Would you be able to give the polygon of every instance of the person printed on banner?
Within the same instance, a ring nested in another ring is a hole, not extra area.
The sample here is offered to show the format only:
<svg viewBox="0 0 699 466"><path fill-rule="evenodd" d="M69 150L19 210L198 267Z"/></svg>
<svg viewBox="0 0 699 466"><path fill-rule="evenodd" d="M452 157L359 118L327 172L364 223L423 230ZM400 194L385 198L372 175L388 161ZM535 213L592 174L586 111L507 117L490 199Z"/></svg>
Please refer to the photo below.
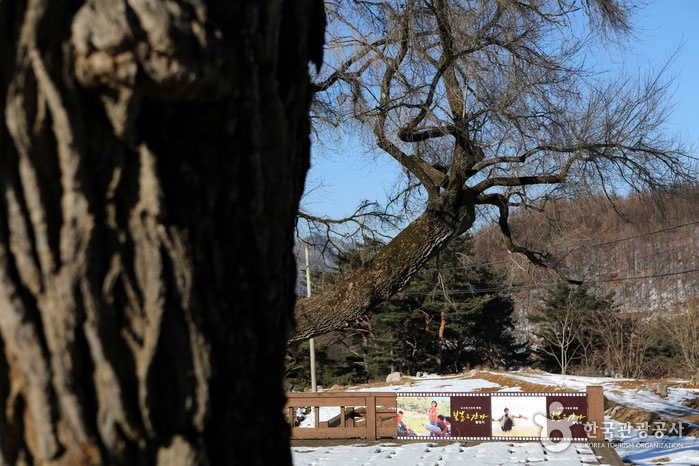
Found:
<svg viewBox="0 0 699 466"><path fill-rule="evenodd" d="M431 403L431 407L429 408L428 415L429 420L431 425L436 425L438 417L437 412L437 402L438 401L434 400Z"/></svg>
<svg viewBox="0 0 699 466"><path fill-rule="evenodd" d="M397 436L415 436L416 434L404 424L403 419L404 414L402 411L398 411L397 416Z"/></svg>
<svg viewBox="0 0 699 466"><path fill-rule="evenodd" d="M504 411L504 415L497 420L500 422L501 429L503 432L507 432L511 431L515 425L514 418L519 418L528 419L525 417L520 415L512 416L509 413L509 409L505 407Z"/></svg>
<svg viewBox="0 0 699 466"><path fill-rule="evenodd" d="M445 436L448 432L445 415L438 415L436 425L428 424L424 427L430 432L430 436Z"/></svg>
<svg viewBox="0 0 699 466"><path fill-rule="evenodd" d="M452 419L450 416L446 416L448 417L445 417L446 429L446 433L444 433L444 436L451 436L451 431L452 427L451 423Z"/></svg>

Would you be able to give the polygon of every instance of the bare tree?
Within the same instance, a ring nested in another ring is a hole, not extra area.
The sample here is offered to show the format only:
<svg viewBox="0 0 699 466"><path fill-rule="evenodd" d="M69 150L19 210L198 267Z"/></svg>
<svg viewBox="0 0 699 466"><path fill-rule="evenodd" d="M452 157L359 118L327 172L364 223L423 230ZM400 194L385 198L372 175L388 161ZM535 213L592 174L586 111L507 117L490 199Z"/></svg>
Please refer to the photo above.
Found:
<svg viewBox="0 0 699 466"><path fill-rule="evenodd" d="M650 315L646 312L623 313L618 307L613 307L593 323L595 332L598 366L605 368L607 372L625 377L637 378L642 376L648 349L652 341L650 335L653 326L649 325Z"/></svg>
<svg viewBox="0 0 699 466"><path fill-rule="evenodd" d="M699 304L695 301L687 304L686 310L678 309L664 319L660 319L660 324L668 333L678 347L683 359L683 365L687 375L694 381L699 381Z"/></svg>
<svg viewBox="0 0 699 466"><path fill-rule="evenodd" d="M554 196L588 190L600 192L624 182L634 188L653 188L686 175L691 165L663 127L667 108L667 81L660 74L611 80L586 66L586 59L596 45L623 40L629 31L632 6L621 0L552 1L493 1L411 0L396 2L328 2L330 40L327 47L329 65L316 81L317 98L312 111L317 125L350 126L363 134L377 155L390 157L402 167L406 179L400 192L408 205L422 205L421 214L406 227L365 267L348 274L326 293L298 303L295 311L297 323L293 341L337 329L404 287L419 268L455 236L470 229L478 215L494 213L507 250L524 256L536 265L556 270L556 260L543 252L530 250L517 242L508 221L511 209L533 207Z"/></svg>
<svg viewBox="0 0 699 466"><path fill-rule="evenodd" d="M137 465L290 464L289 431L283 416L283 356L293 310L295 266L292 252L295 218L309 160L310 59L320 65L325 15L320 0L241 2L193 0L46 0L0 1L0 254L0 464L58 465L119 464Z"/></svg>
<svg viewBox="0 0 699 466"><path fill-rule="evenodd" d="M550 318L542 321L539 325L536 333L539 337L541 341L538 347L541 352L553 358L558 365L562 374L567 374L571 363L575 362L580 358L579 349L580 344L577 330L582 322L578 317L579 311L573 304L569 293L567 300L562 308L557 310Z"/></svg>

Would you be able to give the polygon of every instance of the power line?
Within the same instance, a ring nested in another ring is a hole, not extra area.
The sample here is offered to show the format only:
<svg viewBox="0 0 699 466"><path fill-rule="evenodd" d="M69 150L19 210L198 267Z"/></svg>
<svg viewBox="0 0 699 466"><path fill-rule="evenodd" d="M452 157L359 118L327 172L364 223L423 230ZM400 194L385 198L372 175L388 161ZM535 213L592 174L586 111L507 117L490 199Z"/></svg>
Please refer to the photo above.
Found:
<svg viewBox="0 0 699 466"><path fill-rule="evenodd" d="M699 224L699 220L694 221L665 228L661 229L651 232L642 233L626 237L603 242L580 246L572 249L565 254L568 254L577 250L607 245L647 236L655 235L656 234L670 231L692 225Z"/></svg>
<svg viewBox="0 0 699 466"><path fill-rule="evenodd" d="M699 269L693 269L689 270L674 272L670 272L659 274L647 275L643 276L627 277L607 279L601 280L591 281L591 283L607 283L619 281L636 280L657 278L661 278L671 276L681 275L691 273L699 272Z"/></svg>
<svg viewBox="0 0 699 466"><path fill-rule="evenodd" d="M516 292L528 289L532 289L552 287L559 285L562 282L550 282L537 284L513 286L484 288L457 289L448 291L447 294L452 295L462 295L469 294L473 295L500 292ZM634 280L653 279L699 272L699 268L681 271L647 275L593 280L585 283L592 284L607 283ZM443 292L405 292L400 294L406 296L438 296L443 295Z"/></svg>
<svg viewBox="0 0 699 466"><path fill-rule="evenodd" d="M699 219L691 222L680 224L650 232L641 233L629 236L592 244L579 246L564 252L552 252L551 255L561 255L564 257L578 250L604 246L607 245L614 244L666 232L685 227L699 224ZM470 269L483 266L496 265L500 265L510 263L510 260L501 260L503 261L488 262L462 266L445 267L425 269L421 270L421 272L428 272L463 269Z"/></svg>

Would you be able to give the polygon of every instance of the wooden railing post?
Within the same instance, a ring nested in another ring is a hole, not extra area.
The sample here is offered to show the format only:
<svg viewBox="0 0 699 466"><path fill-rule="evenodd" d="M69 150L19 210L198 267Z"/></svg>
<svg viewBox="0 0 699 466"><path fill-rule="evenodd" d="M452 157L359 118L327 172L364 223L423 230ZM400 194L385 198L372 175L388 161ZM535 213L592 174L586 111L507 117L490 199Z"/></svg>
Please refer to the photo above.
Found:
<svg viewBox="0 0 699 466"><path fill-rule="evenodd" d="M376 397L372 395L368 395L365 399L366 409L366 417L367 439L371 441L376 440L377 436L376 419Z"/></svg>
<svg viewBox="0 0 699 466"><path fill-rule="evenodd" d="M592 429L589 434L589 440L596 442L603 442L605 438L604 427L604 401L603 388L600 386L588 386L586 390L587 392L588 414L588 422L592 425Z"/></svg>

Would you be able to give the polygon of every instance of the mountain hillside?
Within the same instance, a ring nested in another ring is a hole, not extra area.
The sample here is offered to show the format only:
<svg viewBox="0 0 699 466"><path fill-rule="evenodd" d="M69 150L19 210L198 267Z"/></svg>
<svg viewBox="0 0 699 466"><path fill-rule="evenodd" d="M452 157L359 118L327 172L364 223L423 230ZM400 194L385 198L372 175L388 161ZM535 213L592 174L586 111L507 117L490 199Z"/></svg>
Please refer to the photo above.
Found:
<svg viewBox="0 0 699 466"><path fill-rule="evenodd" d="M616 303L629 312L647 310L656 313L671 312L699 302L699 186L675 188L661 195L642 193L610 200L603 197L551 202L542 211L521 211L511 217L512 230L516 242L532 250L548 254L565 278L583 281L599 294L614 293ZM506 268L509 284L523 286L516 299L518 309L522 315L537 306L542 293L556 282L556 277L549 271L535 267L520 255L511 253L504 248L498 225L484 228L474 235L476 259Z"/></svg>

